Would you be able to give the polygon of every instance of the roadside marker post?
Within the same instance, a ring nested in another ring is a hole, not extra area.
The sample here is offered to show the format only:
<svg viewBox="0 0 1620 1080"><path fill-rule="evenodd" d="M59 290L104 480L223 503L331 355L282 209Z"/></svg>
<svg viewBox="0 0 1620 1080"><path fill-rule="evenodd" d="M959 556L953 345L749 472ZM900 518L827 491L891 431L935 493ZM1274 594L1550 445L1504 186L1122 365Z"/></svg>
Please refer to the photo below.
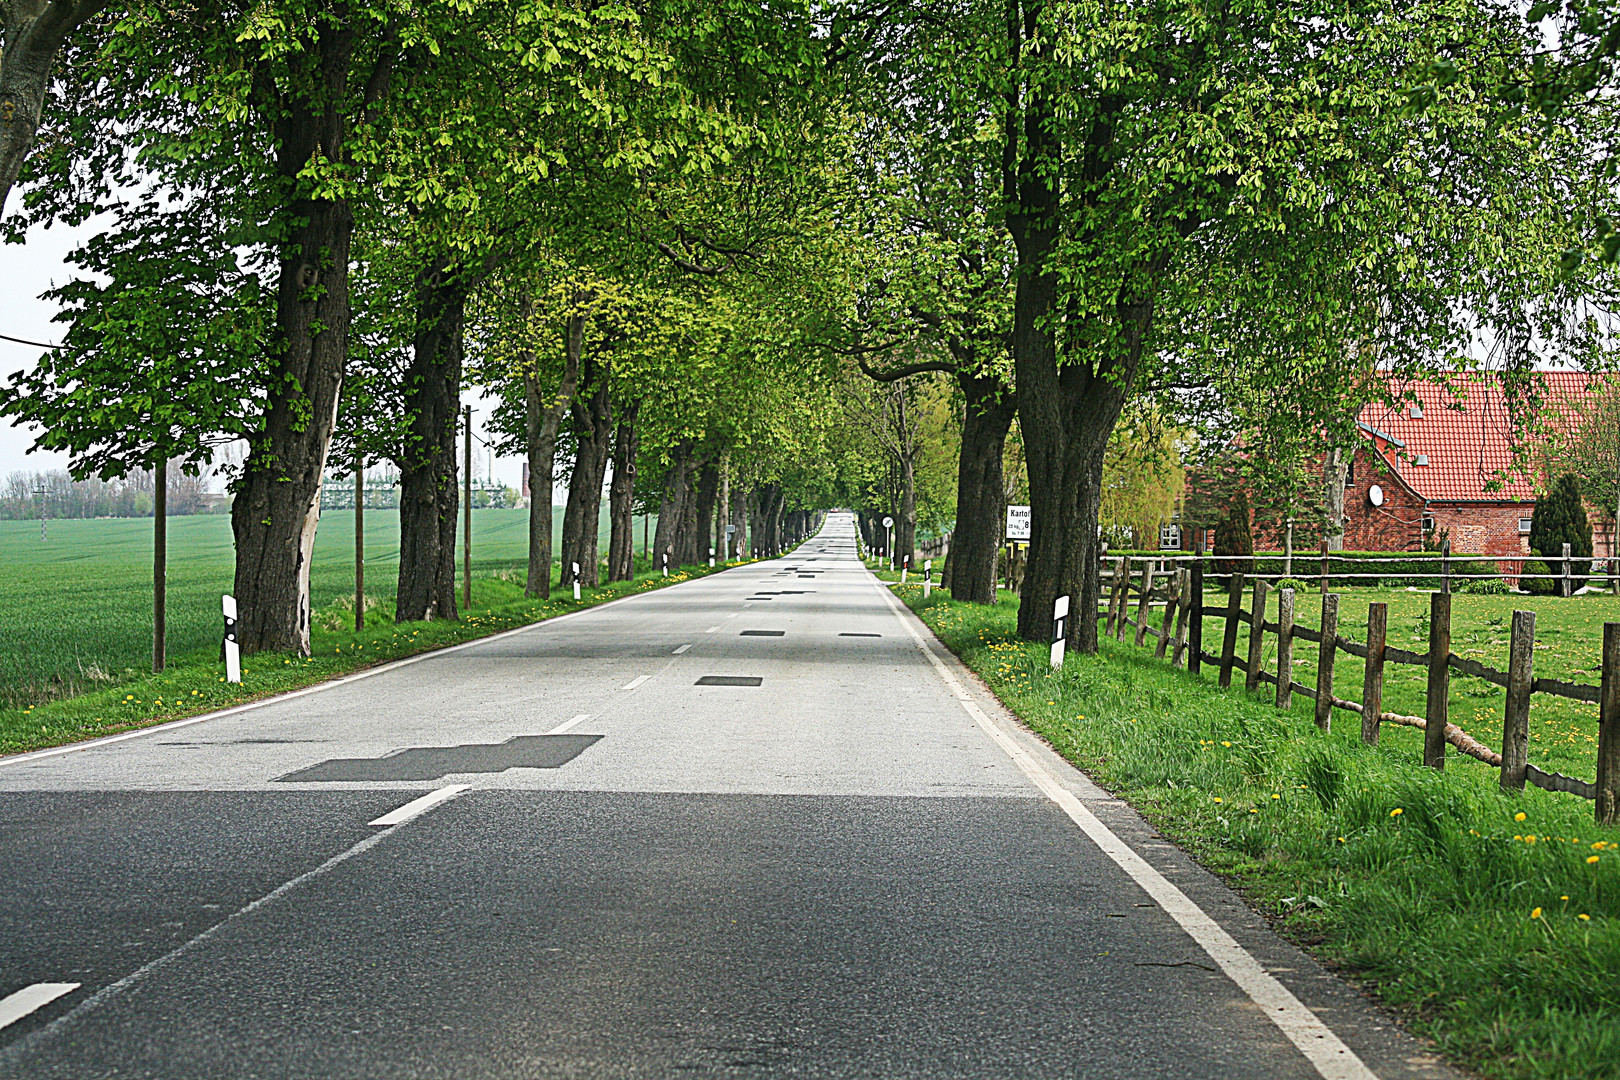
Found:
<svg viewBox="0 0 1620 1080"><path fill-rule="evenodd" d="M572 573L572 580L573 598L577 603L581 598L581 591L579 579L579 564L576 562L571 563Z"/></svg>
<svg viewBox="0 0 1620 1080"><path fill-rule="evenodd" d="M926 599L931 595L931 560L925 560L924 597Z"/></svg>
<svg viewBox="0 0 1620 1080"><path fill-rule="evenodd" d="M711 569L715 567L715 549L711 546L709 549L708 565Z"/></svg>
<svg viewBox="0 0 1620 1080"><path fill-rule="evenodd" d="M662 576L666 578L668 577L668 560L669 556L667 551L661 554L661 564Z"/></svg>
<svg viewBox="0 0 1620 1080"><path fill-rule="evenodd" d="M910 555L902 557L902 571L901 583L905 584L908 579Z"/></svg>
<svg viewBox="0 0 1620 1080"><path fill-rule="evenodd" d="M1061 672L1064 660L1066 645L1066 622L1069 611L1070 598L1067 594L1056 598L1054 605L1053 630L1050 659L1052 668Z"/></svg>
<svg viewBox="0 0 1620 1080"><path fill-rule="evenodd" d="M237 605L234 597L225 594L222 598L224 621L224 649L228 683L241 684L240 649L236 633L237 613Z"/></svg>

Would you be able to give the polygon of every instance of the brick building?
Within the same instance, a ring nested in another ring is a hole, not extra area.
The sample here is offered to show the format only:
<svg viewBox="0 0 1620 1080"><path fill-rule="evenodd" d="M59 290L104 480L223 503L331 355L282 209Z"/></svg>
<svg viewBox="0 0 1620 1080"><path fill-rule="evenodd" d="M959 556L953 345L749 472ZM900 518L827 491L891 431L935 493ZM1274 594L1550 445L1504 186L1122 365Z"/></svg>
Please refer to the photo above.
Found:
<svg viewBox="0 0 1620 1080"><path fill-rule="evenodd" d="M1362 408L1357 426L1363 440L1353 453L1345 490L1345 549L1368 551L1421 551L1425 534L1448 532L1454 553L1499 558L1503 573L1515 575L1529 550L1528 537L1535 501L1535 485L1514 470L1512 426L1502 388L1494 378L1483 375L1450 382L1403 382L1391 387L1405 401L1398 408L1379 403ZM1581 372L1542 372L1547 385L1542 407L1580 423L1582 398L1590 376ZM1609 558L1614 551L1612 509L1589 507L1595 558ZM1318 537L1295 533L1296 552L1315 550ZM1166 547L1191 547L1189 530L1179 530ZM1256 532L1256 544L1276 547L1282 539Z"/></svg>
<svg viewBox="0 0 1620 1080"><path fill-rule="evenodd" d="M1514 470L1511 422L1502 388L1488 375L1449 383L1411 382L1394 387L1408 400L1396 408L1381 404L1364 407L1357 423L1366 441L1355 453L1345 499L1346 548L1361 550L1419 550L1424 532L1447 531L1454 553L1512 557L1527 555L1530 521L1535 505L1535 485ZM1544 372L1547 388L1543 407L1565 413L1578 423L1579 400L1590 376L1580 372ZM1606 558L1614 551L1610 514L1590 507L1595 557Z"/></svg>

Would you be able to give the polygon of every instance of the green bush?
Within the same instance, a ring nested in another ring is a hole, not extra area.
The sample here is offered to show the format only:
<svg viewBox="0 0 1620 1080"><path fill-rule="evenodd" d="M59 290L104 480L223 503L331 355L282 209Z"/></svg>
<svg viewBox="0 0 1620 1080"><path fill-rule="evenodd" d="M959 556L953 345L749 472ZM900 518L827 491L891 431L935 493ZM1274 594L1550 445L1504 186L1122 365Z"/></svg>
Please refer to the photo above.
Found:
<svg viewBox="0 0 1620 1080"><path fill-rule="evenodd" d="M1592 534L1578 479L1572 474L1565 474L1558 479L1546 496L1538 500L1533 513L1529 541L1530 548L1544 557L1547 565L1562 569L1563 544L1569 543L1572 557L1571 576L1571 592L1578 590L1586 584L1590 572L1592 549ZM1560 591L1560 582L1525 582L1526 589L1538 595L1557 595Z"/></svg>
<svg viewBox="0 0 1620 1080"><path fill-rule="evenodd" d="M1511 591L1503 580L1497 578L1488 580L1472 581L1465 584L1459 591L1465 593L1477 595L1508 595Z"/></svg>

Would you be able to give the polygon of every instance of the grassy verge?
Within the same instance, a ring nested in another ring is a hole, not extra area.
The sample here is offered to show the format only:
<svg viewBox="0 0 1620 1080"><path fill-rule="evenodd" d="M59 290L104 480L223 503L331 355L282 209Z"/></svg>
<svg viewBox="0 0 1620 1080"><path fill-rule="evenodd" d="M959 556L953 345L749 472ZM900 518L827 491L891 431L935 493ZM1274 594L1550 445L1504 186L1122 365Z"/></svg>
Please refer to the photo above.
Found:
<svg viewBox="0 0 1620 1080"><path fill-rule="evenodd" d="M1597 828L1589 801L1533 789L1512 798L1498 792L1496 770L1453 754L1442 773L1420 766L1421 732L1386 727L1378 747L1362 746L1357 724L1340 721L1328 736L1316 731L1307 701L1284 713L1239 689L1220 691L1210 674L1192 677L1128 643L1105 641L1098 656L1071 656L1060 674L1050 671L1046 646L1016 639L1016 597L991 607L955 603L938 590L925 602L916 584L895 589L949 647L988 683L1001 700L1069 760L1130 803L1273 918L1279 929L1407 1015L1410 1025L1455 1058L1489 1076L1519 1080L1620 1079L1620 980L1620 830Z"/></svg>
<svg viewBox="0 0 1620 1080"><path fill-rule="evenodd" d="M473 579L473 604L460 620L393 623L389 604L367 609L365 629L353 630L353 599L339 599L313 615L311 656L264 653L244 658L242 684L226 684L217 646L172 657L164 672L127 677L116 685L69 698L0 710L0 754L19 753L103 736L228 707L293 690L407 656L479 638L593 606L633 593L680 583L726 568L686 567L664 579L658 572L642 572L635 579L586 590L578 603L566 594L542 601L525 597L522 572L499 572Z"/></svg>

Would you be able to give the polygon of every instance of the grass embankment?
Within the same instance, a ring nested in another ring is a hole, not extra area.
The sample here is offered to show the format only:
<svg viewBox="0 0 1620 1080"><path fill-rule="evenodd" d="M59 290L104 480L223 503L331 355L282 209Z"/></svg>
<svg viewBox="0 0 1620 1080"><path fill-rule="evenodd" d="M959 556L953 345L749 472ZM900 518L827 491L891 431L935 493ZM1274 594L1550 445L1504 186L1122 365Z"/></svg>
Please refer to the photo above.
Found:
<svg viewBox="0 0 1620 1080"><path fill-rule="evenodd" d="M1051 672L1046 645L1016 639L1016 598L1006 594L995 608L958 604L937 590L926 602L915 583L895 590L1008 706L1069 760L1140 810L1161 830L1238 887L1291 937L1372 989L1449 1054L1493 1078L1620 1078L1620 866L1620 830L1595 827L1590 802L1533 788L1516 797L1499 793L1496 770L1453 753L1443 773L1421 767L1421 732L1385 726L1379 747L1362 746L1355 717L1340 713L1330 735L1315 729L1309 700L1279 712L1265 698L1216 688L1213 671L1192 677L1128 643L1105 641L1098 656L1070 656L1061 674ZM1570 626L1537 625L1550 657L1538 656L1538 673L1596 682L1589 616L1565 607ZM1458 597L1456 651L1490 647L1505 667L1506 629L1497 650L1494 606L1472 612L1473 600L1525 607L1524 597ZM1542 758L1591 772L1591 752L1581 735L1542 739ZM1391 704L1421 712L1402 684L1392 683ZM1536 696L1535 721L1563 706ZM1390 641L1411 648L1396 631L1398 612L1392 605ZM1492 737L1483 719L1473 734L1498 742ZM1213 620L1205 640L1219 644Z"/></svg>
<svg viewBox="0 0 1620 1080"><path fill-rule="evenodd" d="M37 705L0 709L0 754L16 753L94 738L214 710L293 690L406 656L467 641L600 604L634 592L661 588L727 568L685 567L667 578L650 570L632 580L585 590L579 603L562 593L545 602L524 596L524 574L507 570L473 578L473 606L457 621L393 623L390 604L367 609L365 630L353 630L353 598L339 598L313 616L311 656L265 653L243 658L242 684L226 684L217 644L172 658L164 673L129 676L111 687Z"/></svg>

